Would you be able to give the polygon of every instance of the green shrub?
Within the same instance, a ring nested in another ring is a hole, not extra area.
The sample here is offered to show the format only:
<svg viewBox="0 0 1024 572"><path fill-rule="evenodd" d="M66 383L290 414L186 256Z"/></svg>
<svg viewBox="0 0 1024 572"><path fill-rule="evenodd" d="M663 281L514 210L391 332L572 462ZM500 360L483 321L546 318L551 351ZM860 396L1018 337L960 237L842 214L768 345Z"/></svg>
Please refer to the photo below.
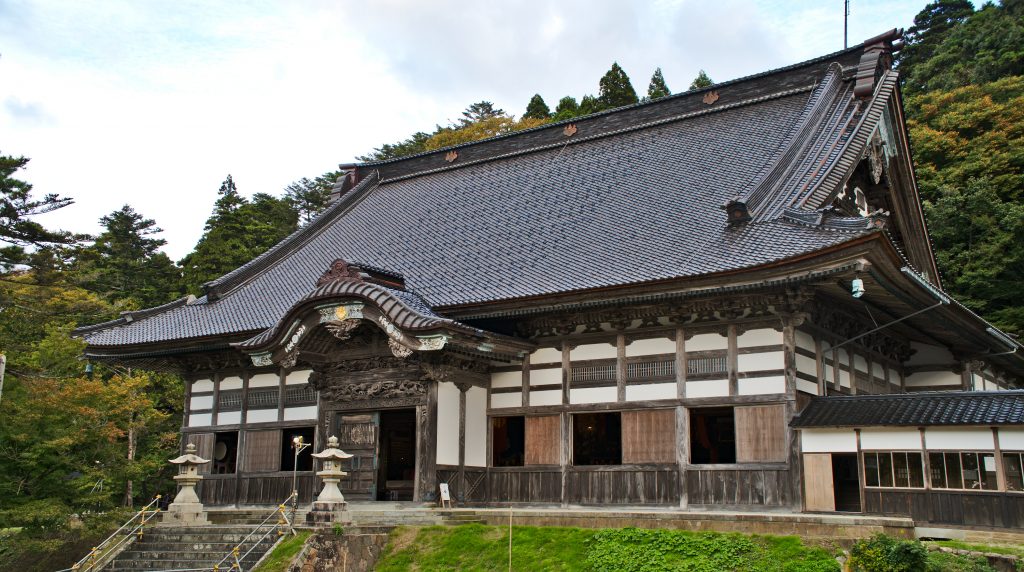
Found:
<svg viewBox="0 0 1024 572"><path fill-rule="evenodd" d="M985 558L934 551L929 553L928 558L928 572L996 572L996 569L990 566Z"/></svg>
<svg viewBox="0 0 1024 572"><path fill-rule="evenodd" d="M870 538L859 540L851 549L850 568L855 572L925 572L927 568L928 552L922 543L916 540L902 540L893 538L883 534L876 534Z"/></svg>

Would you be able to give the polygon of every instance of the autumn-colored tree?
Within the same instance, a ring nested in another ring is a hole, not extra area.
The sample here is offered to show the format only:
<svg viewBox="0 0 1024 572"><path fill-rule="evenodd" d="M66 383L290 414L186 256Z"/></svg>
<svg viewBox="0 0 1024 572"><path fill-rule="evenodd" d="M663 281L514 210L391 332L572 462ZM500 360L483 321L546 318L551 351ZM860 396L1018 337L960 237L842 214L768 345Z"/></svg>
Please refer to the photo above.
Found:
<svg viewBox="0 0 1024 572"><path fill-rule="evenodd" d="M548 121L542 119L524 118L518 121L511 117L505 116L487 118L463 127L445 129L432 136L425 144L426 150L433 150L480 140L542 125Z"/></svg>

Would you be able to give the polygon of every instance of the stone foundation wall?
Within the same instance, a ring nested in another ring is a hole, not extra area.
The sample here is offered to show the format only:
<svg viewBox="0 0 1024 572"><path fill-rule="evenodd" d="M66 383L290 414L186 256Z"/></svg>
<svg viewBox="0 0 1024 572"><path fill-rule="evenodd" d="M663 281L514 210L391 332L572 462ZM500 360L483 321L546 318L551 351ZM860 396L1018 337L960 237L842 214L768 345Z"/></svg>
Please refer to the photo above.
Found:
<svg viewBox="0 0 1024 572"><path fill-rule="evenodd" d="M391 527L346 527L340 536L331 531L320 532L310 536L303 549L288 568L288 572L331 572L343 570L347 572L367 572L372 571L381 553L387 544Z"/></svg>

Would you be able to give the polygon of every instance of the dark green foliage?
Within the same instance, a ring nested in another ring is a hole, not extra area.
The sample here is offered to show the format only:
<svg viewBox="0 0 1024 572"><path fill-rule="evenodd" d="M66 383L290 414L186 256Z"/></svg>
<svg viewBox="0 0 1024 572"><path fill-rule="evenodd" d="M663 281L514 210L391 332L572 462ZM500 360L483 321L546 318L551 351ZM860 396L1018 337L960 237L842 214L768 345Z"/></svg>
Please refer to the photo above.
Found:
<svg viewBox="0 0 1024 572"><path fill-rule="evenodd" d="M305 177L288 185L284 190L284 200L297 214L300 223L306 224L327 207L333 186L337 180L343 173L343 171L330 171L312 180Z"/></svg>
<svg viewBox="0 0 1024 572"><path fill-rule="evenodd" d="M559 121L572 118L580 115L579 105L576 99L570 96L565 96L559 100L558 104L555 109L554 120Z"/></svg>
<svg viewBox="0 0 1024 572"><path fill-rule="evenodd" d="M969 0L939 0L928 4L914 17L914 25L907 29L905 36L905 47L896 54L899 69L905 74L911 69L931 58L937 48L955 26L965 20L973 14L974 8Z"/></svg>
<svg viewBox="0 0 1024 572"><path fill-rule="evenodd" d="M152 237L161 232L153 219L147 219L126 204L120 209L101 218L100 222L104 230L91 245L83 248L78 252L74 270L81 285L91 291L99 293L111 302L128 301L127 306L142 308L160 305L180 296L180 272L171 260L159 249L167 241Z"/></svg>
<svg viewBox="0 0 1024 572"><path fill-rule="evenodd" d="M665 81L660 67L656 69L651 78L647 92L647 98L652 100L671 95L671 93Z"/></svg>
<svg viewBox="0 0 1024 572"><path fill-rule="evenodd" d="M876 534L870 538L860 540L851 548L850 565L852 572L923 572L927 570L927 550L919 540L901 540L882 534Z"/></svg>
<svg viewBox="0 0 1024 572"><path fill-rule="evenodd" d="M500 109L495 109L492 102L486 101L481 101L470 105L462 113L462 117L459 121L459 126L464 127L491 118L505 116L504 110Z"/></svg>
<svg viewBox="0 0 1024 572"><path fill-rule="evenodd" d="M599 92L597 98L604 108L612 108L635 104L639 101L637 94L624 70L615 62L604 76L599 80Z"/></svg>
<svg viewBox="0 0 1024 572"><path fill-rule="evenodd" d="M550 109L539 94L535 94L529 102L523 117L538 119L548 119L551 114Z"/></svg>
<svg viewBox="0 0 1024 572"><path fill-rule="evenodd" d="M1024 0L1005 0L998 5L985 3L978 12L968 13L966 7L957 2L941 3L950 7L949 12L941 11L924 21L933 28L923 28L918 37L912 38L910 55L901 57L900 71L905 76L905 88L908 93L949 89L994 81L1007 76L1024 75Z"/></svg>
<svg viewBox="0 0 1024 572"><path fill-rule="evenodd" d="M578 110L578 115L581 116L588 115L602 111L608 108L600 99L589 94L582 97Z"/></svg>
<svg viewBox="0 0 1024 572"><path fill-rule="evenodd" d="M16 172L25 167L29 158L0 155L0 270L8 269L15 265L25 265L33 263L33 257L25 251L25 247L53 247L73 244L80 238L64 231L48 230L36 221L30 220L32 216L54 211L72 204L72 199L61 197L55 194L48 194L39 199L31 195L32 185L13 176Z"/></svg>
<svg viewBox="0 0 1024 572"><path fill-rule="evenodd" d="M619 529L591 530L566 528L513 526L512 570L534 570L651 572L671 570L713 572L728 570L791 572L839 572L839 566L830 553L823 549L805 547L797 537L750 536L739 534L702 533L673 530ZM415 570L504 570L508 565L508 528L477 525L464 525L456 527L400 528L392 533L391 541L376 569L391 572Z"/></svg>
<svg viewBox="0 0 1024 572"><path fill-rule="evenodd" d="M703 89L714 85L714 82L702 68L689 86L689 90Z"/></svg>
<svg viewBox="0 0 1024 572"><path fill-rule="evenodd" d="M184 285L187 291L198 294L203 284L219 277L245 264L279 242L297 229L298 215L286 200L259 192L249 201L239 195L230 174L221 186L211 217L207 221L204 233L193 251L181 261Z"/></svg>
<svg viewBox="0 0 1024 572"><path fill-rule="evenodd" d="M370 162L383 161L420 153L425 151L425 144L432 134L423 132L416 132L407 139L394 144L385 144L375 149L366 155L358 156L357 160L365 162Z"/></svg>

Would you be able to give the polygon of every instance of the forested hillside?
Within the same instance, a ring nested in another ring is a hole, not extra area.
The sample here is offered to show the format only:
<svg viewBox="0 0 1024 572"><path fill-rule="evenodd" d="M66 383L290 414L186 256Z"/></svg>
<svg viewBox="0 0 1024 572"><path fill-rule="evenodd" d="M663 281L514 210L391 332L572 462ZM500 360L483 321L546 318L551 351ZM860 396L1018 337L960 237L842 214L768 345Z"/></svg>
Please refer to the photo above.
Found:
<svg viewBox="0 0 1024 572"><path fill-rule="evenodd" d="M176 450L182 397L181 382L173 376L81 361L81 343L68 335L72 328L113 318L120 312L159 305L188 294L201 295L202 284L242 265L309 221L325 208L337 170L299 179L276 196L260 193L248 197L229 174L211 197L212 208L203 233L192 252L176 263L163 253L157 222L127 204L100 219L103 231L93 238L42 227L32 216L71 205L72 198L37 193L18 175L29 159L0 153L0 245L0 327L0 352L7 356L6 378L0 392L0 526L24 526L36 532L60 528L72 514L137 503L157 492L173 490L166 459ZM919 185L945 288L970 307L1011 334L1024 333L1024 304L1019 297L1024 271L1024 0L1007 0L975 10L967 0L944 0L928 4L917 17L898 62ZM525 103L522 114L510 114L486 101L471 104L458 122L372 149L360 161L384 160L493 136L672 94L659 68L651 77L645 95L639 95L623 69L615 63L597 83L597 95L563 96L552 109L538 93ZM689 85L690 90L714 84L703 70Z"/></svg>

